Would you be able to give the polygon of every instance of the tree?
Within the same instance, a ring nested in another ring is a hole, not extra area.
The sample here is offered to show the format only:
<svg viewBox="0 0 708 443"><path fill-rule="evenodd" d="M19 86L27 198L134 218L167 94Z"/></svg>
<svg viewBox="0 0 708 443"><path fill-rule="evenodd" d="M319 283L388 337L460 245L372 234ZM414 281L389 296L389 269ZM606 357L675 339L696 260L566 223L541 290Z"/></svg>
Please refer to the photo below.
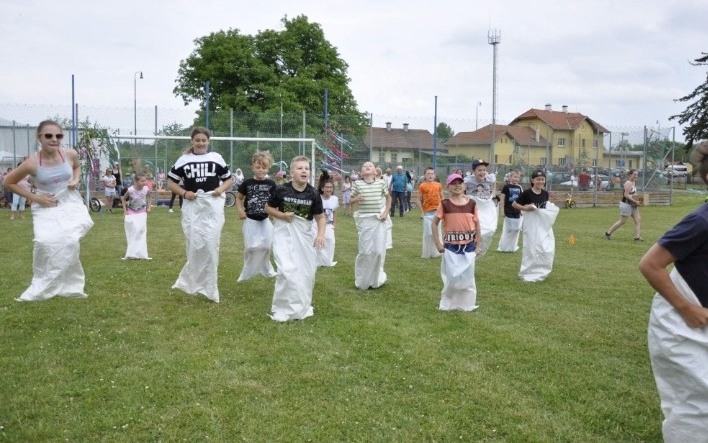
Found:
<svg viewBox="0 0 708 443"><path fill-rule="evenodd" d="M216 32L195 40L196 48L187 59L181 61L174 93L183 99L186 104L199 99L203 117L206 101L205 82L210 81L210 109L216 111L233 109L237 113L249 113L253 121L239 121L244 127L253 129L264 113L286 113L298 113L305 112L323 115L324 105L324 89L328 90L328 108L331 115L356 116L360 126L366 122L364 115L358 111L356 102L348 85L350 80L347 76L348 65L339 55L338 50L327 41L319 24L309 22L306 16L302 15L291 20L285 17L281 20L284 28L280 31L270 30L260 31L256 36L242 35L238 29ZM216 118L213 124L223 126L223 119Z"/></svg>
<svg viewBox="0 0 708 443"><path fill-rule="evenodd" d="M689 94L676 100L678 102L689 102L687 108L679 114L671 116L669 120L677 119L679 124L688 124L683 128L683 133L686 139L686 150L690 151L694 141L699 141L704 139L708 139L708 74L706 74L706 81ZM688 62L692 65L697 66L708 66L708 53L701 52L702 56L694 60L694 63Z"/></svg>
<svg viewBox="0 0 708 443"><path fill-rule="evenodd" d="M438 140L440 144L444 144L455 135L454 130L447 124L443 122L440 122L437 127L437 134Z"/></svg>

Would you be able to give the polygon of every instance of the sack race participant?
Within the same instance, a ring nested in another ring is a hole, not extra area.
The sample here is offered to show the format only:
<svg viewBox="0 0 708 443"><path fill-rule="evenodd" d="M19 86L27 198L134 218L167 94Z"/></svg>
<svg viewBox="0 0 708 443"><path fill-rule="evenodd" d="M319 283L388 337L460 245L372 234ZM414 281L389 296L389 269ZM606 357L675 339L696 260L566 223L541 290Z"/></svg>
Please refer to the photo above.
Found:
<svg viewBox="0 0 708 443"><path fill-rule="evenodd" d="M326 171L320 176L318 189L322 202L325 219L325 235L324 233L325 244L322 249L317 250L317 260L318 266L327 267L334 267L337 263L334 259L334 255L336 243L335 234L335 230L337 214L337 209L339 206L338 198L334 195L334 182ZM316 221L313 221L313 228L316 234L317 227Z"/></svg>
<svg viewBox="0 0 708 443"><path fill-rule="evenodd" d="M38 125L37 138L41 145L41 149L5 176L4 186L12 192L32 201L31 207L33 219L34 244L33 255L33 276L31 284L19 297L17 301L42 301L56 296L85 298L85 276L80 260L80 240L86 235L93 225L88 210L76 188L80 179L80 165L77 152L72 149L63 149L60 145L63 135L60 125L52 120L45 120ZM37 194L32 193L18 183L28 175L33 176Z"/></svg>
<svg viewBox="0 0 708 443"><path fill-rule="evenodd" d="M125 194L120 197L124 212L124 227L127 243L126 253L123 259L143 259L150 260L147 250L147 216L151 207L148 187L147 187L146 173L140 172L135 175L135 183L126 190Z"/></svg>
<svg viewBox="0 0 708 443"><path fill-rule="evenodd" d="M238 188L236 203L239 217L243 222L244 260L242 271L238 278L238 282L247 280L257 275L262 275L266 277L273 277L277 274L271 263L271 252L273 241L273 225L269 218L265 207L276 187L275 182L266 176L273 162L273 158L269 151L257 151L252 156L251 165L253 177L242 181Z"/></svg>
<svg viewBox="0 0 708 443"><path fill-rule="evenodd" d="M436 212L432 225L433 235L438 251L443 254L441 265L441 276L443 284L439 309L444 311L453 310L473 311L477 309L476 298L477 294L475 276L476 248L478 244L477 237L480 227L477 208L474 200L466 197L464 193L465 189L462 175L452 174L446 179L450 198L442 200ZM441 242L439 232L439 221L443 222L444 233Z"/></svg>
<svg viewBox="0 0 708 443"><path fill-rule="evenodd" d="M521 212L513 207L512 203L517 200L523 191L523 188L519 185L520 175L517 170L511 170L508 177L509 181L502 189L501 194L503 205L504 217L502 234L499 241L497 251L502 252L516 252L518 249L518 241L522 226L522 221Z"/></svg>
<svg viewBox="0 0 708 443"><path fill-rule="evenodd" d="M365 162L362 166L360 179L354 182L353 186L351 202L356 203L358 207L354 214L358 235L358 252L355 262L355 286L360 289L378 288L386 282L387 278L384 268L386 255L388 228L386 222L391 199L385 181L375 179L375 168L372 162Z"/></svg>
<svg viewBox="0 0 708 443"><path fill-rule="evenodd" d="M325 218L322 207L322 201L315 188L309 184L310 172L310 162L307 157L297 156L291 160L290 167L292 181L276 188L266 206L267 213L274 219L274 236L273 249L275 261L278 271L276 278L270 316L274 321L281 322L292 320L301 320L314 315L312 301L317 265L316 250L324 247ZM317 223L317 235L313 232L312 223L313 218Z"/></svg>
<svg viewBox="0 0 708 443"><path fill-rule="evenodd" d="M181 214L181 224L185 239L187 260L172 288L181 290L190 295L202 294L215 303L219 303L218 272L220 242L224 219L225 192L231 188L233 178L221 154L208 151L210 136L208 129L196 126L191 133L192 145L177 161L168 174L170 190L181 196L185 199ZM179 186L181 180L184 188Z"/></svg>
<svg viewBox="0 0 708 443"><path fill-rule="evenodd" d="M517 200L512 203L517 210L524 211L522 260L519 275L522 280L529 282L541 281L548 277L552 270L555 251L555 241L552 227L560 209L549 201L549 194L544 188L546 179L545 174L541 169L532 173L531 179L532 187L524 191Z"/></svg>
<svg viewBox="0 0 708 443"><path fill-rule="evenodd" d="M482 160L474 160L472 164L472 174L465 179L466 191L467 196L475 200L478 210L481 229L481 234L478 233L479 237L477 247L477 256L483 256L491 245L492 239L497 229L498 219L498 211L495 199L496 193L496 184L495 179L496 175L487 173L488 163Z"/></svg>
<svg viewBox="0 0 708 443"><path fill-rule="evenodd" d="M708 203L704 203L667 232L649 250L640 261L639 269L646 279L655 290L648 327L648 349L664 418L662 425L663 440L668 443L708 442L708 344ZM704 182L708 185L708 142L704 141L695 146L690 158ZM674 267L669 274L667 269L672 263Z"/></svg>
<svg viewBox="0 0 708 443"><path fill-rule="evenodd" d="M442 254L437 249L436 242L433 237L432 224L437 210L444 197L441 184L435 181L435 170L431 167L427 167L424 173L424 181L418 186L418 206L421 211L421 216L423 221L422 250L421 258L433 258L438 257Z"/></svg>

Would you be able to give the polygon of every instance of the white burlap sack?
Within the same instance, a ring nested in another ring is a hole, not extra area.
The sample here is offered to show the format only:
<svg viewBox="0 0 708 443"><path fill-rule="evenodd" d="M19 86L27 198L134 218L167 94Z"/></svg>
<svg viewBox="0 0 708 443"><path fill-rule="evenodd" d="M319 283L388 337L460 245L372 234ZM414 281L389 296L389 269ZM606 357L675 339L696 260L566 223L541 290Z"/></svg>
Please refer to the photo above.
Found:
<svg viewBox="0 0 708 443"><path fill-rule="evenodd" d="M504 217L503 226L503 230L499 242L497 251L502 252L516 252L518 249L518 241L521 231L523 218L513 219L515 218Z"/></svg>
<svg viewBox="0 0 708 443"><path fill-rule="evenodd" d="M266 277L273 277L277 274L271 263L270 257L273 239L273 225L270 219L266 219L258 221L247 218L243 221L244 255L244 264L240 275L237 281L239 282L247 280L257 275L262 275Z"/></svg>
<svg viewBox="0 0 708 443"><path fill-rule="evenodd" d="M291 223L278 219L274 219L274 232L273 249L275 262L278 270L276 278L271 310L271 318L276 321L300 320L313 315L312 299L317 267L316 254L314 244L314 236L311 222L301 217L295 216Z"/></svg>
<svg viewBox="0 0 708 443"><path fill-rule="evenodd" d="M85 277L80 260L80 240L86 235L94 224L78 191L66 189L54 195L58 202L56 207L43 207L36 203L32 204L34 238L33 263L33 276L31 284L17 300L22 301L41 301L55 296L87 298L84 291Z"/></svg>
<svg viewBox="0 0 708 443"><path fill-rule="evenodd" d="M318 266L327 267L333 267L338 263L334 260L335 244L336 246L335 235L335 231L334 226L330 224L325 224L325 245L323 249L317 249L317 262ZM316 236L317 229L316 222L313 224L314 234Z"/></svg>
<svg viewBox="0 0 708 443"><path fill-rule="evenodd" d="M126 214L124 218L124 227L127 243L126 253L122 259L152 259L148 256L147 247L147 212L141 212L143 213Z"/></svg>
<svg viewBox="0 0 708 443"><path fill-rule="evenodd" d="M523 280L529 282L543 281L551 273L553 265L555 250L555 241L553 229L553 225L560 209L552 203L548 202L545 209L538 209L524 213L522 262L518 276Z"/></svg>
<svg viewBox="0 0 708 443"><path fill-rule="evenodd" d="M172 288L181 290L190 295L202 294L212 301L219 303L218 276L219 253L221 234L224 222L224 206L225 198L222 194L216 198L211 191L206 193L199 189L196 200L185 200L181 212L181 222L185 239L187 260Z"/></svg>
<svg viewBox="0 0 708 443"><path fill-rule="evenodd" d="M443 283L443 288L439 305L439 310L456 310L471 311L477 309L476 300L475 264L476 254L474 251L462 254L457 254L445 248L442 259L441 266L441 275Z"/></svg>
<svg viewBox="0 0 708 443"><path fill-rule="evenodd" d="M481 232L477 246L479 252L478 256L484 255L491 245L492 239L497 229L498 219L498 209L493 200L491 199L481 199L476 197L472 197L477 205Z"/></svg>
<svg viewBox="0 0 708 443"><path fill-rule="evenodd" d="M432 229L432 223L435 216L435 211L424 213L423 220L422 251L421 258L433 258L441 256L437 249L434 239ZM439 235L441 236L443 230L439 229Z"/></svg>
<svg viewBox="0 0 708 443"><path fill-rule="evenodd" d="M663 297L657 293L653 300L648 329L648 346L653 371L661 402L661 407L664 417L662 428L664 441L668 443L708 442L708 332L706 328L693 328L688 326L678 311ZM700 302L675 267L670 275L675 285L689 302L700 306Z"/></svg>
<svg viewBox="0 0 708 443"><path fill-rule="evenodd" d="M355 286L360 289L365 290L371 288L378 288L386 282L387 278L384 268L386 253L387 223L381 220L377 213L362 214L357 211L354 215L358 233L358 253L355 262Z"/></svg>

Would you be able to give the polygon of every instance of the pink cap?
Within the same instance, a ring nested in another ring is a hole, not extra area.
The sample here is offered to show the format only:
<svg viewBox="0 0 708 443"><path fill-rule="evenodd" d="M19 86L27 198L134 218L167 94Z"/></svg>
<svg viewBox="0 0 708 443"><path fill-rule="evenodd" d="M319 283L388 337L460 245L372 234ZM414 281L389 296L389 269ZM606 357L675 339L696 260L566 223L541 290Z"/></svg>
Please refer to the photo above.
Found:
<svg viewBox="0 0 708 443"><path fill-rule="evenodd" d="M452 174L450 175L449 175L446 181L446 184L449 186L453 181L458 179L464 182L464 178L461 175L457 174Z"/></svg>

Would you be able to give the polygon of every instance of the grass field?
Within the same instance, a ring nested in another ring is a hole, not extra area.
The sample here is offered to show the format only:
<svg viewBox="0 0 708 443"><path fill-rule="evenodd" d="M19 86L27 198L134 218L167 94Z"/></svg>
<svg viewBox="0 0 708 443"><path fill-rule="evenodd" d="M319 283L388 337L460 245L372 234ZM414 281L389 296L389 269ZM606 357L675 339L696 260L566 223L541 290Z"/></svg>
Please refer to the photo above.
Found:
<svg viewBox="0 0 708 443"><path fill-rule="evenodd" d="M157 207L150 216L148 238L151 261L121 261L125 246L121 214L95 215L95 226L82 243L82 260L87 277L88 300L56 299L31 304L13 301L28 286L32 272L32 220L9 220L9 211L1 212L3 288L0 303L0 441L433 441L592 442L661 441L661 413L646 349L646 326L653 293L636 270L638 259L664 231L704 200L696 193L676 197L674 206L642 208L644 243L633 242L631 221L608 241L601 234L618 216L617 208L562 209L555 225L556 253L553 273L544 283L522 283L516 277L522 255L491 252L477 262L478 309L475 313L437 312L441 284L438 260L420 260L421 221L417 215L394 219L394 248L386 258L387 283L379 290L358 291L352 283L357 234L351 217L338 217L336 267L318 270L314 297L315 317L279 325L268 318L274 281L261 278L236 284L242 263L242 225L231 207L222 236L220 275L221 304L170 289L185 260L179 215Z"/></svg>

